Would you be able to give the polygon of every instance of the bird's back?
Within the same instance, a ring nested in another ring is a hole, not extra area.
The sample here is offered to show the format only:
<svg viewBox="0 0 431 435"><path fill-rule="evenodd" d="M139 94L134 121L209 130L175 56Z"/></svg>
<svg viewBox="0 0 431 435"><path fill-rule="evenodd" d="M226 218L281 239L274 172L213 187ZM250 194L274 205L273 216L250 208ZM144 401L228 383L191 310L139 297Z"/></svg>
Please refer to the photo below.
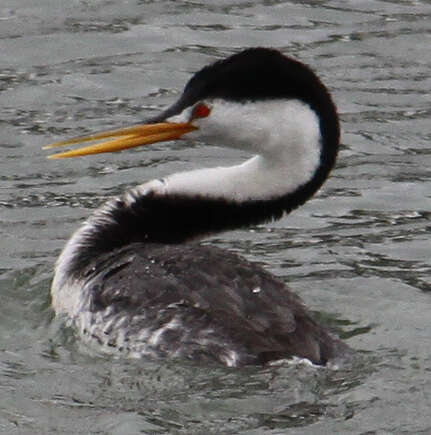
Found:
<svg viewBox="0 0 431 435"><path fill-rule="evenodd" d="M169 356L204 361L218 361L230 366L261 363L294 355L310 359L314 363L323 364L340 354L345 345L331 336L325 328L315 322L299 297L294 294L280 281L255 264L248 262L235 254L221 249L193 243L181 244L152 244L134 243L103 256L94 264L88 263L83 291L84 301L77 323L85 337L113 351L137 356L148 355L159 357Z"/></svg>

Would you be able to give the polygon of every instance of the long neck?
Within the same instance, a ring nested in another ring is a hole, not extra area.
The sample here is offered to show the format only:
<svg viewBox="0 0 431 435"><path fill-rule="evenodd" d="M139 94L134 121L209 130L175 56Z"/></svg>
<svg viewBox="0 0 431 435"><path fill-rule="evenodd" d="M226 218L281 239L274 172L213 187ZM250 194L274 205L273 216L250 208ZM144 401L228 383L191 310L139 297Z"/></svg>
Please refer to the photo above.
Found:
<svg viewBox="0 0 431 435"><path fill-rule="evenodd" d="M301 133L294 135L295 139L285 147L285 151L271 150L263 155L253 157L242 164L233 167L205 169L175 174L161 180L155 180L137 187L110 201L96 211L70 239L58 260L54 287L61 284L66 277L77 277L85 275L90 264L102 255L136 242L143 243L178 243L202 237L213 233L261 223L276 219L302 204L314 194L323 183L335 161L338 147L338 124L327 134L316 121L314 130L300 129Z"/></svg>
<svg viewBox="0 0 431 435"><path fill-rule="evenodd" d="M155 243L179 243L222 231L253 225L279 218L285 213L302 204L317 188L306 184L292 193L277 196L275 191L261 189L259 196L247 198L243 197L250 189L241 188L239 182L237 193L226 197L221 194L229 183L236 183L238 170L243 172L246 182L253 184L265 181L272 175L262 170L259 177L253 176L252 168L267 164L256 157L236 167L201 170L186 174L180 174L169 177L165 180L156 180L137 187L110 201L96 211L72 237L65 247L57 263L58 281L69 275L81 276L93 261L103 255L134 242ZM207 188L206 195L194 193L190 183L190 191L181 190L196 177L203 177ZM210 183L211 179L218 182L218 187Z"/></svg>

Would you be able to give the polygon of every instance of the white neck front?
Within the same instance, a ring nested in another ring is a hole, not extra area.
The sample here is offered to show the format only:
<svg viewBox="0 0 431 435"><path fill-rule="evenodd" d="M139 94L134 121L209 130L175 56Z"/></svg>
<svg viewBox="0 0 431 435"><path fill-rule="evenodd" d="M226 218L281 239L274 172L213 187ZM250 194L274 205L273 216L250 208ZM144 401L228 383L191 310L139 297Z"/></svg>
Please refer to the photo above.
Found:
<svg viewBox="0 0 431 435"><path fill-rule="evenodd" d="M161 180L154 180L137 188L140 194L150 191L162 195L174 194L232 200L238 202L272 199L291 193L308 182L313 176L320 164L321 138L318 117L310 107L296 100L285 101L279 100L241 105L233 103L214 104L210 118L202 120L196 135L204 140L221 145L225 143L231 147L260 153L238 166L207 168L173 174Z"/></svg>

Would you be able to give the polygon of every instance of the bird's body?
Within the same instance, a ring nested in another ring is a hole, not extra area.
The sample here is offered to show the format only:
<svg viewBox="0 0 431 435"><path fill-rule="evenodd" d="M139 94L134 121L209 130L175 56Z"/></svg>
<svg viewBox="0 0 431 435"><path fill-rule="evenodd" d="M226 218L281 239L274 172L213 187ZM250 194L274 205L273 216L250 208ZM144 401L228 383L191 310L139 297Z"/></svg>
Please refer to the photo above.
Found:
<svg viewBox="0 0 431 435"><path fill-rule="evenodd" d="M95 136L90 138L121 137L107 146L110 150L119 143L122 148L143 143L143 131L151 136L145 144L185 136L249 151L256 155L240 165L224 168L210 168L175 174L143 184L110 201L95 212L71 238L59 258L52 287L52 301L56 313L66 315L85 339L98 343L105 350L136 356L162 356L221 362L230 366L259 363L299 355L321 365L347 352L347 347L314 320L299 298L280 281L258 266L242 259L235 254L198 243L203 236L222 231L256 224L279 218L309 199L322 184L335 162L339 139L339 125L335 107L325 87L310 69L274 50L260 48L247 50L203 69L192 78L176 103L144 126ZM83 154L106 151L105 144L85 149ZM79 155L72 151L59 157ZM84 138L65 143L83 142Z"/></svg>

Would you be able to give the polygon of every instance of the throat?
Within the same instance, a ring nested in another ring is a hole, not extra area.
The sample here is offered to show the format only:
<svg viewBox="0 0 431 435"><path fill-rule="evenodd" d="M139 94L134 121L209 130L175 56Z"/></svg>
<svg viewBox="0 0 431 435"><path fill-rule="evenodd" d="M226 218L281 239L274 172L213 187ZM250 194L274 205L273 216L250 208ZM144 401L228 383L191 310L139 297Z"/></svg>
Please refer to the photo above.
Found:
<svg viewBox="0 0 431 435"><path fill-rule="evenodd" d="M278 168L274 167L261 156L256 156L243 163L235 166L200 169L188 172L174 174L165 179L166 185L165 187L168 194L178 195L197 196L210 199L223 199L230 202L242 203L255 200L267 200L283 194L281 187L285 177L284 168Z"/></svg>
<svg viewBox="0 0 431 435"><path fill-rule="evenodd" d="M260 155L255 156L241 164L227 167L208 168L173 174L160 181L151 182L138 187L137 190L143 193L151 189L157 194L168 196L182 196L206 198L210 200L223 200L239 204L254 201L265 201L277 199L293 193L299 189L312 179L319 165L320 151L317 146L308 153L306 158L294 156L293 152L288 156L282 156L278 159Z"/></svg>

